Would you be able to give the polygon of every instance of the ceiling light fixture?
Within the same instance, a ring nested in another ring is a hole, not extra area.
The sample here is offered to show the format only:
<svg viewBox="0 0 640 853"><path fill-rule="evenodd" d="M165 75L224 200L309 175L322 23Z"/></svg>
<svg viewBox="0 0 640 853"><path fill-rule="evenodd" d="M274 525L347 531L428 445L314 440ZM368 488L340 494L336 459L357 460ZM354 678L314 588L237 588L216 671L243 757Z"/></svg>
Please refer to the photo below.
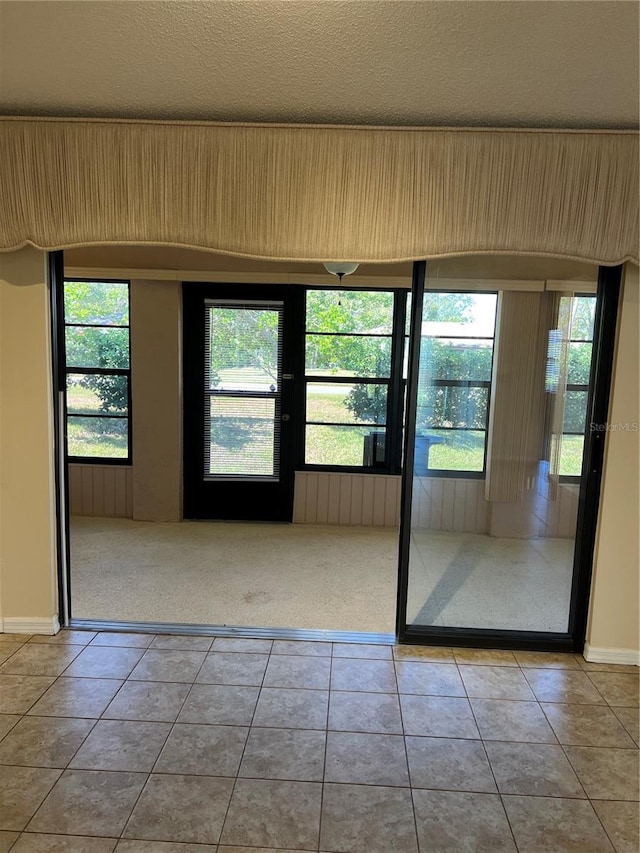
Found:
<svg viewBox="0 0 640 853"><path fill-rule="evenodd" d="M349 275L355 272L359 265L358 263L346 262L330 262L322 264L328 272L338 277L340 282L344 276Z"/></svg>

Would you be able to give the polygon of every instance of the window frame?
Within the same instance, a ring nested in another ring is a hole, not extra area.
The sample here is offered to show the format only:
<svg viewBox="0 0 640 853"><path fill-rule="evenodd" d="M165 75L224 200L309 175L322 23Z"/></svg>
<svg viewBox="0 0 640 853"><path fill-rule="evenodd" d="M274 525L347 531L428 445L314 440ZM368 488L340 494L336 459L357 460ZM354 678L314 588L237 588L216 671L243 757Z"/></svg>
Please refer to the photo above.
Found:
<svg viewBox="0 0 640 853"><path fill-rule="evenodd" d="M205 342L204 363L204 411L210 415L212 401L216 399L239 400L272 400L274 403L272 445L274 449L271 474L233 473L227 472L211 473L211 439L204 441L204 465L203 476L205 481L224 482L224 481L279 482L282 416L283 378L283 362L284 316L285 304L283 300L246 301L248 300L218 299L204 297L204 338ZM212 318L211 311L221 309L259 311L277 313L276 336L276 346L277 390L261 391L254 389L241 390L236 388L224 389L211 388L210 371L215 368L212 363L211 343L212 339Z"/></svg>
<svg viewBox="0 0 640 853"><path fill-rule="evenodd" d="M303 356L303 366L301 382L300 457L296 469L313 472L333 472L389 475L399 475L402 470L402 442L404 414L405 381L402 377L405 340L405 315L409 288L350 286L341 281L339 285L304 285L303 339L301 345ZM352 332L307 332L307 294L311 291L323 291L373 293L390 293L392 297L391 333L375 334ZM307 336L313 334L341 337L358 337L389 338L391 344L389 377L339 377L327 375L308 377L306 371L306 350ZM307 421L307 387L315 384L380 385L387 388L386 417L384 425L354 423L356 424L312 421ZM313 463L306 463L306 448L307 428L309 426L322 425L344 427L361 427L372 432L385 430L385 461L372 465L349 465Z"/></svg>
<svg viewBox="0 0 640 853"><path fill-rule="evenodd" d="M590 384L570 383L567 382L565 388L565 394L570 391L578 391L586 394L585 401L585 429L581 432L567 432L563 430L561 434L562 442L565 436L582 436L585 440L587 428L588 402L588 395ZM566 342L569 351L572 343L591 344L591 363L590 367L592 370L594 357L593 350L593 346L595 331L595 321L590 339L579 339L571 338ZM579 485L582 478L582 473L578 474L558 474L558 481L562 484L572 484ZM592 298L594 301L594 312L597 297L597 293L579 292L569 294L561 294L561 296L565 296L569 295L571 299L582 298ZM583 447L582 460L584 464L584 453L587 441L583 441ZM562 457L562 448L560 454L560 464Z"/></svg>
<svg viewBox="0 0 640 853"><path fill-rule="evenodd" d="M64 276L62 284L62 338L60 350L62 385L64 396L63 416L64 430L64 451L67 464L87 464L94 465L131 466L133 462L132 443L132 432L131 331L131 283L130 279ZM127 303L128 323L116 326L96 323L69 323L66 319L65 285L72 282L98 284L125 284L127 288ZM129 368L99 368L68 366L66 355L67 328L107 328L126 329L128 333L128 346ZM127 415L76 415L68 413L68 401L67 380L69 375L84 375L125 376L127 380ZM84 417L110 419L127 419L127 455L118 457L98 456L82 456L69 453L68 427L69 418Z"/></svg>

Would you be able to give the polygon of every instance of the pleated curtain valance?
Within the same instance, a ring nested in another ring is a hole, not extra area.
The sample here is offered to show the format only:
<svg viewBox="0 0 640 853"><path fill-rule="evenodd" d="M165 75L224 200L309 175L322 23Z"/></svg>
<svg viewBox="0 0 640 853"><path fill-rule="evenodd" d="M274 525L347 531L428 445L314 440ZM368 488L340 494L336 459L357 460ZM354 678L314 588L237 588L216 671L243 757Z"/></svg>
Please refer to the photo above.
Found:
<svg viewBox="0 0 640 853"><path fill-rule="evenodd" d="M31 245L46 250L105 244L169 245L209 250L243 257L317 262L336 260L386 262L481 253L542 255L611 264L638 260L639 208L638 136L635 132L393 128L14 118L0 119L0 251Z"/></svg>

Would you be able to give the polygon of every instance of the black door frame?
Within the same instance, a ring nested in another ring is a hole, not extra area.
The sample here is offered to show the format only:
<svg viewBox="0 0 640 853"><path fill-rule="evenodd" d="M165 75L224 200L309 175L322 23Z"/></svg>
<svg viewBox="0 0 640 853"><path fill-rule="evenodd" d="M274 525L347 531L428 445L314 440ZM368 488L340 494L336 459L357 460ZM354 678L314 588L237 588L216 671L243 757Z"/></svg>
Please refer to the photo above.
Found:
<svg viewBox="0 0 640 853"><path fill-rule="evenodd" d="M69 495L69 485L68 462L66 451L67 442L66 429L66 361L64 327L64 253L60 250L48 253L47 257L51 324L53 408L54 422L54 475L57 530L56 543L56 551L58 571L58 616L61 627L67 627L71 618Z"/></svg>
<svg viewBox="0 0 640 853"><path fill-rule="evenodd" d="M407 625L406 610L408 589L415 436L422 311L427 261L414 262L412 286L412 307L407 390L407 420L405 428L405 466L402 477L401 511L396 626L398 641L422 644L472 647L582 652L585 641L596 532L601 489L606 431L602 427L607 422L615 347L622 266L599 267L593 345L581 482L580 488L568 626L567 633Z"/></svg>
<svg viewBox="0 0 640 853"><path fill-rule="evenodd" d="M183 465L183 510L185 519L212 519L274 521L292 522L296 463L299 456L298 440L301 411L301 385L303 370L304 289L295 285L222 284L202 282L184 282L183 287ZM292 378L284 380L282 391L283 411L291 417L281 423L280 452L280 482L204 481L202 474L204 467L203 445L204 439L204 322L205 302L209 299L264 302L276 301L284 304L283 331L283 374ZM206 503L224 490L226 494L225 502L208 512ZM250 488L255 498L247 502L246 494Z"/></svg>

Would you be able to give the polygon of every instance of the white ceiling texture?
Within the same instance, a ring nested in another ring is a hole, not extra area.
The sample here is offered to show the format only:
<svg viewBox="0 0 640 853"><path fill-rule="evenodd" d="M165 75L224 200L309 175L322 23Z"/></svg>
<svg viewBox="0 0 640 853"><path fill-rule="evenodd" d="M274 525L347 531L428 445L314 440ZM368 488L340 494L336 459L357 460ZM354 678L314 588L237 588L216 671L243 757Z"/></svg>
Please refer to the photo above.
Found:
<svg viewBox="0 0 640 853"><path fill-rule="evenodd" d="M629 128L638 126L639 86L639 8L637 0L490 0L215 0L148 2L109 0L0 2L0 113L12 115L54 115L238 121L518 127Z"/></svg>

